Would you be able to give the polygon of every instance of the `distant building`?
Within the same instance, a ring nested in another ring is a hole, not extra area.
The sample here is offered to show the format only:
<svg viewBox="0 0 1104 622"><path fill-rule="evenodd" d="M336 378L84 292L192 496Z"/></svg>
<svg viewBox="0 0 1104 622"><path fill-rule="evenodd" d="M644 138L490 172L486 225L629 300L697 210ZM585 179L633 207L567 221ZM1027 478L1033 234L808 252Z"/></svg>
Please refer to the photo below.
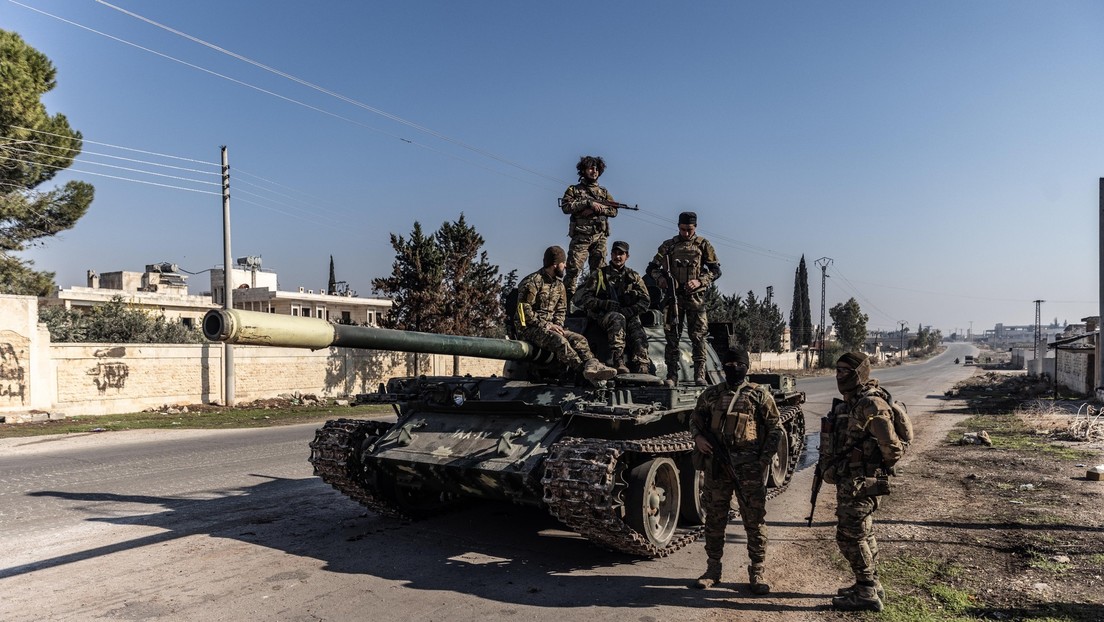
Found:
<svg viewBox="0 0 1104 622"><path fill-rule="evenodd" d="M147 264L145 272L133 272L121 271L98 274L92 270L87 270L87 287L58 288L48 296L38 298L40 307L59 306L69 309L84 310L105 304L117 296L132 307L163 315L167 320L174 321L178 320L187 326L198 328L201 320L207 310L220 307L211 301L209 296L189 295L186 282L188 277L180 272L175 263Z"/></svg>
<svg viewBox="0 0 1104 622"><path fill-rule="evenodd" d="M174 263L148 264L145 272L110 272L99 274L92 270L87 271L87 287L58 288L50 295L39 299L40 307L57 306L80 310L102 305L119 295L130 306L163 315L168 320L178 320L187 326L198 328L207 310L222 308L225 300L224 268L220 267L210 269L210 290L199 295L189 295L186 276ZM237 260L237 266L231 269L231 283L234 288L233 308L296 316L311 317L349 324L378 326L392 307L392 300L379 298L360 298L347 290L339 294L299 287L294 291L279 291L277 273L261 270L260 257L245 257Z"/></svg>
<svg viewBox="0 0 1104 622"><path fill-rule="evenodd" d="M278 289L277 273L262 270L260 257L246 257L237 259L237 267L231 269L231 283L234 288L232 299L234 308L239 309L287 315L318 318L346 324L377 326L390 310L393 304L391 300L383 298L360 298L347 291L340 293L309 289L299 286L296 291L283 291ZM213 267L210 271L211 283L211 300L221 307L225 299L224 269Z"/></svg>

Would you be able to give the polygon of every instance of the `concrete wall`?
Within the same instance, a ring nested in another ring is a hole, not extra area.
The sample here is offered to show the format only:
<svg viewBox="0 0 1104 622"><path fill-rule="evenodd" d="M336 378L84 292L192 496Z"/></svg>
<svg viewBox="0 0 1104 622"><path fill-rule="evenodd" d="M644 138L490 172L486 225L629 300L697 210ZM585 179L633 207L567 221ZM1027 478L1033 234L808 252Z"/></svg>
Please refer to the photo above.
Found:
<svg viewBox="0 0 1104 622"><path fill-rule="evenodd" d="M50 347L58 396L52 408L67 415L125 413L176 404L220 403L223 399L223 346L219 344L156 345L142 344L55 344ZM334 397L372 391L389 377L414 375L414 358L412 354L336 348L314 351L260 346L234 346L235 401L243 403L295 392ZM460 373L476 375L502 374L502 361L460 357ZM452 373L452 356L419 355L420 374L447 375Z"/></svg>
<svg viewBox="0 0 1104 622"><path fill-rule="evenodd" d="M40 328L37 321L38 307L36 297L0 295L0 413L49 408L52 398L48 385L32 382L37 378L47 376L49 335L44 328Z"/></svg>
<svg viewBox="0 0 1104 622"><path fill-rule="evenodd" d="M1092 395L1095 387L1095 348L1086 348L1084 349L1061 349L1057 351L1056 364L1056 380L1059 385L1066 387L1069 391L1086 396Z"/></svg>
<svg viewBox="0 0 1104 622"><path fill-rule="evenodd" d="M42 411L69 415L126 413L175 404L215 403L223 401L223 344L131 344L51 343L47 329L38 323L38 300L33 297L0 295L0 415ZM454 374L454 357L447 355L422 355L341 348L312 350L251 346L234 346L236 402L241 403L298 391L323 396L343 396L374 390L389 377L423 374L444 375ZM458 356L456 372L476 376L502 375L502 361Z"/></svg>
<svg viewBox="0 0 1104 622"><path fill-rule="evenodd" d="M816 367L817 352L813 351L806 353L800 352L777 352L749 353L751 372L787 370L797 370Z"/></svg>

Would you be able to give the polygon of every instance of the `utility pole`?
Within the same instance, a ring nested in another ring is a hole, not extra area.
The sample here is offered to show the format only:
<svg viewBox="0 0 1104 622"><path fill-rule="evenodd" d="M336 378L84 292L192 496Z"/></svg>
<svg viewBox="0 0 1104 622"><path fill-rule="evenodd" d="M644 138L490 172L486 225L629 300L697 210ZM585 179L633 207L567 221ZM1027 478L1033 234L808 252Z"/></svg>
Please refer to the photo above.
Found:
<svg viewBox="0 0 1104 622"><path fill-rule="evenodd" d="M819 335L819 346L818 365L823 367L825 364L824 360L826 329L825 331L826 321L826 280L827 276L826 272L827 268L833 261L831 258L823 257L816 260L815 264L821 268L822 272L821 295L821 305L820 322L818 331Z"/></svg>
<svg viewBox="0 0 1104 622"><path fill-rule="evenodd" d="M232 282L230 208L229 168L227 146L221 146L222 174L222 201L224 252L224 309L233 310L232 296L233 288ZM232 345L224 342L223 347L224 377L223 387L224 391L223 400L224 406L230 407L235 406L234 362Z"/></svg>
<svg viewBox="0 0 1104 622"><path fill-rule="evenodd" d="M1100 178L1098 191L1099 201L1099 227L1098 274L1099 278L1098 289L1098 316L1104 321L1104 178ZM1096 340L1096 394L1099 400L1104 395L1104 345L1103 341L1104 329L1098 324L1098 330Z"/></svg>
<svg viewBox="0 0 1104 622"><path fill-rule="evenodd" d="M899 320L898 323L900 331L901 346L900 348L901 360L903 361L906 351L906 338L908 325L906 320Z"/></svg>
<svg viewBox="0 0 1104 622"><path fill-rule="evenodd" d="M766 304L769 306L772 300L773 294L773 286L766 286Z"/></svg>
<svg viewBox="0 0 1104 622"><path fill-rule="evenodd" d="M1041 304L1046 301L1042 300L1035 300L1035 319L1033 355L1037 365L1039 365L1039 372L1042 373L1042 364L1039 357L1039 346L1041 327Z"/></svg>

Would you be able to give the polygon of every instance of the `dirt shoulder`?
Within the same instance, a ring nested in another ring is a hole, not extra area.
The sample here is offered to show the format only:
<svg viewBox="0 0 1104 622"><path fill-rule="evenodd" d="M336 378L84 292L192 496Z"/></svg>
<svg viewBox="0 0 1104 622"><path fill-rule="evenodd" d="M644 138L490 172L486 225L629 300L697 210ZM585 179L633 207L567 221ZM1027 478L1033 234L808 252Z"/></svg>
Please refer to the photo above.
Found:
<svg viewBox="0 0 1104 622"><path fill-rule="evenodd" d="M1076 416L1053 406L1013 414L1006 410L1008 394L1029 391L1030 382L1021 376L980 372L973 379L956 387L945 409L913 415L917 436L876 516L879 565L887 593L885 612L861 614L836 612L827 607L837 588L853 581L834 541L834 488L824 485L812 528L792 517L808 515L808 495L787 493L767 506L771 545L767 560L773 594L761 600L746 594L742 564L726 558L725 577L738 592L703 619L730 619L735 612L754 612L757 619L791 622L797 620L1035 620L1104 621L1104 482L1087 480L1086 469L1104 462L1104 442L1063 441L1063 431ZM986 429L994 445L957 444L965 433ZM812 468L795 477L793 493L809 491ZM728 552L742 547L743 533L736 524L730 526ZM1095 427L1104 435L1104 416L1100 416Z"/></svg>

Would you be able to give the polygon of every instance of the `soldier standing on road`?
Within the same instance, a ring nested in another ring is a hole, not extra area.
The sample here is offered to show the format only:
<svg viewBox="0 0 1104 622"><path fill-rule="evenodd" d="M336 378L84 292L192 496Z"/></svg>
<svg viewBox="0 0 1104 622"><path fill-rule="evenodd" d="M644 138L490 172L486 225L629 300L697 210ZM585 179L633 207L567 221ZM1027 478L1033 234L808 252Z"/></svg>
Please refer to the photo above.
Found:
<svg viewBox="0 0 1104 622"><path fill-rule="evenodd" d="M768 594L771 588L764 578L764 565L768 541L765 520L766 487L765 471L772 462L783 432L779 410L768 388L748 381L749 355L743 347L734 346L725 351L723 363L725 381L707 388L699 398L690 420L690 429L697 452L704 456L706 512L704 537L707 556L707 570L692 586L707 589L721 581L723 549L731 499L735 493L747 538L747 551L751 564L748 568L750 590L757 595ZM731 469L723 465L718 452L727 452L731 459ZM713 446L707 435L724 446Z"/></svg>
<svg viewBox="0 0 1104 622"><path fill-rule="evenodd" d="M606 242L609 233L609 218L617 217L618 209L600 202L614 202L608 190L598 184L598 179L604 172L606 165L600 156L583 156L577 164L579 183L568 187L560 201L562 212L570 215L568 235L571 239L567 255L567 267L564 282L569 303L573 299L577 286L579 273L584 262L589 259L589 267L592 271L605 264Z"/></svg>
<svg viewBox="0 0 1104 622"><path fill-rule="evenodd" d="M514 319L520 338L553 353L557 360L571 370L581 370L584 377L591 382L607 380L616 375L617 371L600 363L593 355L585 338L581 335L566 329L563 325L566 318L567 301L562 278L565 272L565 252L560 246L551 246L544 253L543 268L525 277L518 285L518 303Z"/></svg>
<svg viewBox="0 0 1104 622"><path fill-rule="evenodd" d="M708 322L704 298L708 286L721 276L721 269L715 251L708 240L696 235L696 212L681 212L678 221L679 234L662 243L648 268L648 272L668 297L666 318L664 327L666 340L665 359L667 370L667 385L677 385L680 355L679 344L684 324L691 342L695 384L705 384L706 340ZM672 278L676 294L672 300L670 293L672 285L667 278ZM677 314L673 311L677 305Z"/></svg>
<svg viewBox="0 0 1104 622"><path fill-rule="evenodd" d="M822 441L819 467L826 483L837 485L837 522L836 539L840 552L850 565L855 578L853 586L839 589L839 596L833 599L833 607L844 610L882 611L885 596L877 574L876 564L878 551L873 531L873 516L878 507L878 497L888 493L887 474L903 455L904 447L896 433L887 394L880 388L876 379L870 377L870 361L866 354L851 351L839 357L836 366L836 384L844 399L834 401L829 418L831 430L828 444Z"/></svg>
<svg viewBox="0 0 1104 622"><path fill-rule="evenodd" d="M609 264L591 271L574 298L574 306L588 310L589 317L595 320L607 331L609 346L609 365L618 369L618 373L648 373L650 365L647 349L647 339L639 316L650 307L650 296L646 286L640 275L626 265L629 255L629 245L622 241L614 241ZM631 365L626 365L626 350L628 361Z"/></svg>

